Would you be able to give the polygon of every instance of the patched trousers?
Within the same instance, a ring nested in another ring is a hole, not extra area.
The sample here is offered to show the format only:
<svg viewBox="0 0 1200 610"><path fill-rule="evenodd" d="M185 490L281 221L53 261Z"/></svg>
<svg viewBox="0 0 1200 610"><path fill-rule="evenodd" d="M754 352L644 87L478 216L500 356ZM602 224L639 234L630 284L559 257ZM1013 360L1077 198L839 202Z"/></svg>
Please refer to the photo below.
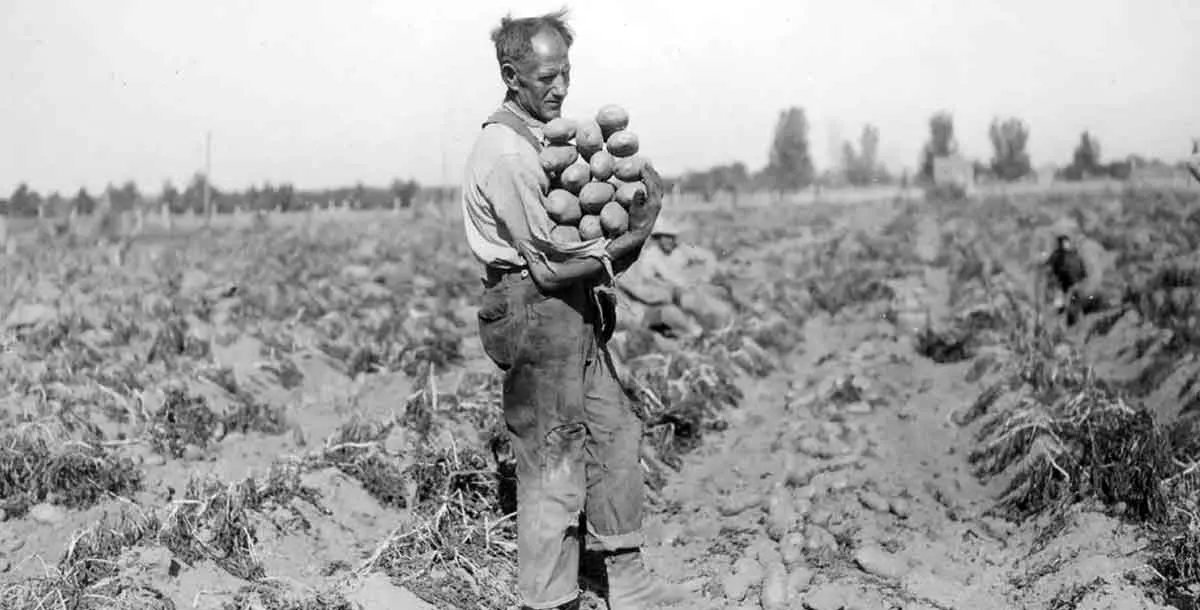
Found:
<svg viewBox="0 0 1200 610"><path fill-rule="evenodd" d="M504 372L503 405L505 421L512 440L517 469L518 589L526 606L536 609L552 608L573 600L579 593L578 575L582 543L595 550L616 550L641 546L644 491L639 459L642 425L614 372L605 345L615 310L595 298L590 287L580 284L557 294L542 294L525 271L491 273L486 280L478 321L484 351Z"/></svg>

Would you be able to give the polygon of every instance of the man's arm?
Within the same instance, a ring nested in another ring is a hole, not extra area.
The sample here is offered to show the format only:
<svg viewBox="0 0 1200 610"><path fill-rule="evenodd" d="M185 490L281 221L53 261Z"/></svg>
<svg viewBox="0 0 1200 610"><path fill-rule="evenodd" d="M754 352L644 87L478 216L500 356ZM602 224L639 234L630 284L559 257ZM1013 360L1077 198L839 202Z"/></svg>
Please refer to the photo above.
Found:
<svg viewBox="0 0 1200 610"><path fill-rule="evenodd" d="M544 292L555 292L577 282L592 278L604 271L603 263L593 258L564 261L550 261L535 255L536 250L532 245L532 227L538 227L546 234L553 226L553 222L545 211L543 194L539 184L539 177L515 155L507 155L498 159L485 185L499 220L507 230L518 250L526 261L533 280ZM643 232L630 232L611 241L606 250L612 260L624 259L635 253L649 236Z"/></svg>
<svg viewBox="0 0 1200 610"><path fill-rule="evenodd" d="M555 262L536 255L535 250L530 241L518 241L518 249L525 259L535 283L544 291L553 292L563 289L574 283L594 278L604 271L604 264L596 258L579 259ZM628 232L612 240L605 249L611 261L614 261L614 273L618 272L615 265L615 261L633 258L637 250L648 236Z"/></svg>
<svg viewBox="0 0 1200 610"><path fill-rule="evenodd" d="M528 265L533 280L543 291L554 292L577 282L592 279L604 271L604 264L593 258L564 261L550 261L536 254L536 250L532 245L530 227L535 223L547 233L554 225L544 210L544 197L539 184L540 176L513 156L506 156L499 160L488 181L489 195L497 208L496 212ZM609 260L627 266L636 260L653 227L661 207L662 190L661 178L648 163L642 173L648 188L646 199L631 203L629 210L630 227L627 232L610 241L606 248Z"/></svg>

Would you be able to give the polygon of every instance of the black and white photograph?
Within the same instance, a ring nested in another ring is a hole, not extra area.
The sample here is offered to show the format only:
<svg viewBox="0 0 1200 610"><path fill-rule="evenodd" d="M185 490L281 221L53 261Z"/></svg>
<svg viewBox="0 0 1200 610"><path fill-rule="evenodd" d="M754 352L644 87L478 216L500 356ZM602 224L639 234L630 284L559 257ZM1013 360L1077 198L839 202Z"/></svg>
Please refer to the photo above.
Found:
<svg viewBox="0 0 1200 610"><path fill-rule="evenodd" d="M1187 0L817 0L721 2L518 0L0 0L0 610L1200 610L1200 3Z"/></svg>

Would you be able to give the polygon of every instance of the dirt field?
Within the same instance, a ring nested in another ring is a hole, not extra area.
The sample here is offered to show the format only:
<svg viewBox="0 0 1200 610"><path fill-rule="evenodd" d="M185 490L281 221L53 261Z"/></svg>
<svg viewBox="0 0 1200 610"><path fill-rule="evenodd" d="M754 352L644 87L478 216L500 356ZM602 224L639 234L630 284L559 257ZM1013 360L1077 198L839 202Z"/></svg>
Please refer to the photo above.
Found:
<svg viewBox="0 0 1200 610"><path fill-rule="evenodd" d="M940 609L1193 608L1198 586L1194 420L1200 366L1194 362L1196 193L1132 189L1111 194L1013 195L961 202L887 201L691 213L695 239L718 252L726 267L721 280L740 301L736 325L694 344L669 346L630 336L629 382L638 388L647 434L643 458L652 502L648 556L657 571L694 586L687 608ZM511 470L499 417L499 378L479 348L473 312L480 288L455 219L404 215L313 217L273 227L253 224L135 242L120 266L98 249L46 241L4 261L0 274L0 425L0 609L322 609L515 608ZM1070 329L1038 313L1031 268L1055 227L1072 224L1097 270L1092 283L1110 306Z"/></svg>

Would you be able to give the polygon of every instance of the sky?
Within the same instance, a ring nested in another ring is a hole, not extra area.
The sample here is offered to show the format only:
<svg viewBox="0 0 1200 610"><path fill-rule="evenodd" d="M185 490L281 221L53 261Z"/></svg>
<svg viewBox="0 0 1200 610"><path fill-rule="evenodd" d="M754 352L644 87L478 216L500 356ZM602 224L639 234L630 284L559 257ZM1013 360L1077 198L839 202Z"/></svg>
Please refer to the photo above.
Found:
<svg viewBox="0 0 1200 610"><path fill-rule="evenodd" d="M645 154L667 175L738 160L754 170L765 164L772 130L782 108L801 105L810 119L812 153L819 170L835 162L841 138L856 139L865 122L879 127L881 159L891 168L912 167L928 134L928 117L940 108L952 111L961 148L969 157L990 157L987 128L994 117L1016 116L1029 123L1033 164L1065 163L1084 129L1098 136L1105 159L1136 153L1173 160L1185 157L1200 129L1200 7L1196 0L749 0L707 3L648 0L568 3L576 36L567 116L586 117L608 102L626 107ZM414 178L423 183L456 183L479 126L504 95L488 33L507 11L521 17L558 9L564 1L492 0L0 0L0 197L24 181L39 191L95 189L132 179L151 193L169 179L180 185L204 166L205 133L212 132L212 179L219 188L241 188L266 181L313 188Z"/></svg>

